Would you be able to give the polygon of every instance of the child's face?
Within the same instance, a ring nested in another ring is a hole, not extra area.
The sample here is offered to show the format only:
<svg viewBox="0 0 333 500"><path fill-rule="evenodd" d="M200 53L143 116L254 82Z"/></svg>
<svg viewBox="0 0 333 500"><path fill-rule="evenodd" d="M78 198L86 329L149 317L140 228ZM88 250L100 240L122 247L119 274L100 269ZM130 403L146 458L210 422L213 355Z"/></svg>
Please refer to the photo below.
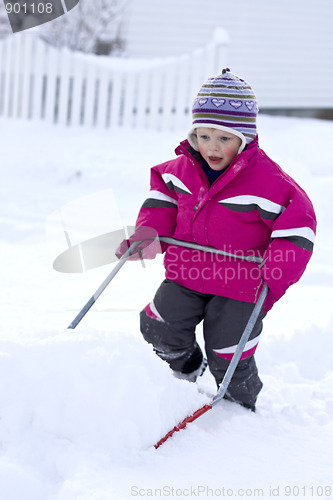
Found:
<svg viewBox="0 0 333 500"><path fill-rule="evenodd" d="M242 141L239 137L231 133L212 128L199 127L201 128L197 128L197 137L199 150L202 156L213 170L218 171L225 169L231 162L238 152L240 146Z"/></svg>

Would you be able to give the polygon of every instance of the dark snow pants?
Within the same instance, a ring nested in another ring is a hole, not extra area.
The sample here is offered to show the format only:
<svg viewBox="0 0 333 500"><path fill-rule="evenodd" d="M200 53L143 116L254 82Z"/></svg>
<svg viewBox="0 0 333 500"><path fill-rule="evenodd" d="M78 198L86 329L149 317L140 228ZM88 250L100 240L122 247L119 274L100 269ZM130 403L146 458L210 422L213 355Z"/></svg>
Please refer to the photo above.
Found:
<svg viewBox="0 0 333 500"><path fill-rule="evenodd" d="M199 368L203 359L202 351L196 341L195 328L203 319L203 330L206 354L209 368L219 386L246 325L255 304L253 304L224 297L200 293L186 288L174 282L165 279L158 290L152 302L140 313L141 331L146 341L152 344L156 353L169 364L172 370L185 374L189 374ZM226 398L233 400L253 409L262 385L253 355L257 345L262 328L263 313L258 319L228 388Z"/></svg>

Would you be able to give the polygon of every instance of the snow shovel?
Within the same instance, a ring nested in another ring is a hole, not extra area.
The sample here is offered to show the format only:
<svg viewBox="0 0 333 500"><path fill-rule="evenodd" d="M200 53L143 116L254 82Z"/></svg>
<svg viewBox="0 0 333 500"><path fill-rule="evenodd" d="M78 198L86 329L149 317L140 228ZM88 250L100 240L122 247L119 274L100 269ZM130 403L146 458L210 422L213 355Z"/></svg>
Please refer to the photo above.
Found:
<svg viewBox="0 0 333 500"><path fill-rule="evenodd" d="M133 242L107 277L71 323L68 327L68 329L75 329L76 327L93 305L127 260L132 255L139 244L150 239L153 240L157 238L145 238L134 242ZM244 256L233 254L207 246L203 246L198 244L175 239L170 237L159 237L159 241L164 243L173 244L184 247L226 256L257 263L263 262L261 258L252 255Z"/></svg>
<svg viewBox="0 0 333 500"><path fill-rule="evenodd" d="M188 423L195 421L197 419L202 415L213 408L217 403L221 401L226 393L227 389L243 352L245 346L250 336L262 308L268 292L268 286L264 284L262 291L245 328L235 352L230 362L227 370L222 381L218 391L210 403L205 405L199 409L195 411L192 415L188 416L170 431L154 445L155 449L159 448L160 446L176 432L186 427Z"/></svg>

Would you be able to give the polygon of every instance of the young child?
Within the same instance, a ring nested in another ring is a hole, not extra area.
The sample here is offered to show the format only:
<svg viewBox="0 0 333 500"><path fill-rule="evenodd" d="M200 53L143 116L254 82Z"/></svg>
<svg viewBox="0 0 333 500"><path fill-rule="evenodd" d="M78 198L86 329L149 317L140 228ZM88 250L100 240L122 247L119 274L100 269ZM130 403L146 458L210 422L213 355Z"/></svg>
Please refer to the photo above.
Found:
<svg viewBox="0 0 333 500"><path fill-rule="evenodd" d="M141 313L141 331L146 341L152 344L156 353L169 364L176 376L194 381L205 369L205 360L195 337L195 328L202 320L206 354L209 368L219 386L245 327L264 282L268 285L269 291L264 308L253 330L227 391L226 398L239 403L254 411L257 397L262 387L254 357L262 327L262 318L286 291L288 287L300 279L312 254L316 224L313 207L305 192L275 163L259 148L256 123L258 109L255 95L250 85L224 68L221 74L204 82L194 102L192 127L186 140L181 143L176 150L178 157L152 168L151 173L151 190L138 215L135 234L118 248L117 255L121 256L131 242L141 238L147 228L152 228L157 234L216 248L240 256L254 255L263 259L261 264L171 245L162 244L166 275L153 300ZM143 251L143 257L153 258L156 253L156 245L152 244Z"/></svg>

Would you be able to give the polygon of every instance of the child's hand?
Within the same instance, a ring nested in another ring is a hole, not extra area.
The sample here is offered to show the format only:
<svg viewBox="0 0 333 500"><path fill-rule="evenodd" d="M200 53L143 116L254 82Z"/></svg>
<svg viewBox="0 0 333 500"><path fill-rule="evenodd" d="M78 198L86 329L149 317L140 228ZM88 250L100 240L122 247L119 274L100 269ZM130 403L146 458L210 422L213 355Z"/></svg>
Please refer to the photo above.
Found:
<svg viewBox="0 0 333 500"><path fill-rule="evenodd" d="M115 254L119 260L122 257L129 247L130 245L130 240L128 239L124 239L117 248L115 252Z"/></svg>
<svg viewBox="0 0 333 500"><path fill-rule="evenodd" d="M157 253L162 253L161 246L159 242L157 233L154 229L150 228L143 227L139 227L131 237L122 241L116 250L115 255L120 259L134 242L140 241L139 245L133 250L133 254L129 258L130 260L149 259L154 259Z"/></svg>

